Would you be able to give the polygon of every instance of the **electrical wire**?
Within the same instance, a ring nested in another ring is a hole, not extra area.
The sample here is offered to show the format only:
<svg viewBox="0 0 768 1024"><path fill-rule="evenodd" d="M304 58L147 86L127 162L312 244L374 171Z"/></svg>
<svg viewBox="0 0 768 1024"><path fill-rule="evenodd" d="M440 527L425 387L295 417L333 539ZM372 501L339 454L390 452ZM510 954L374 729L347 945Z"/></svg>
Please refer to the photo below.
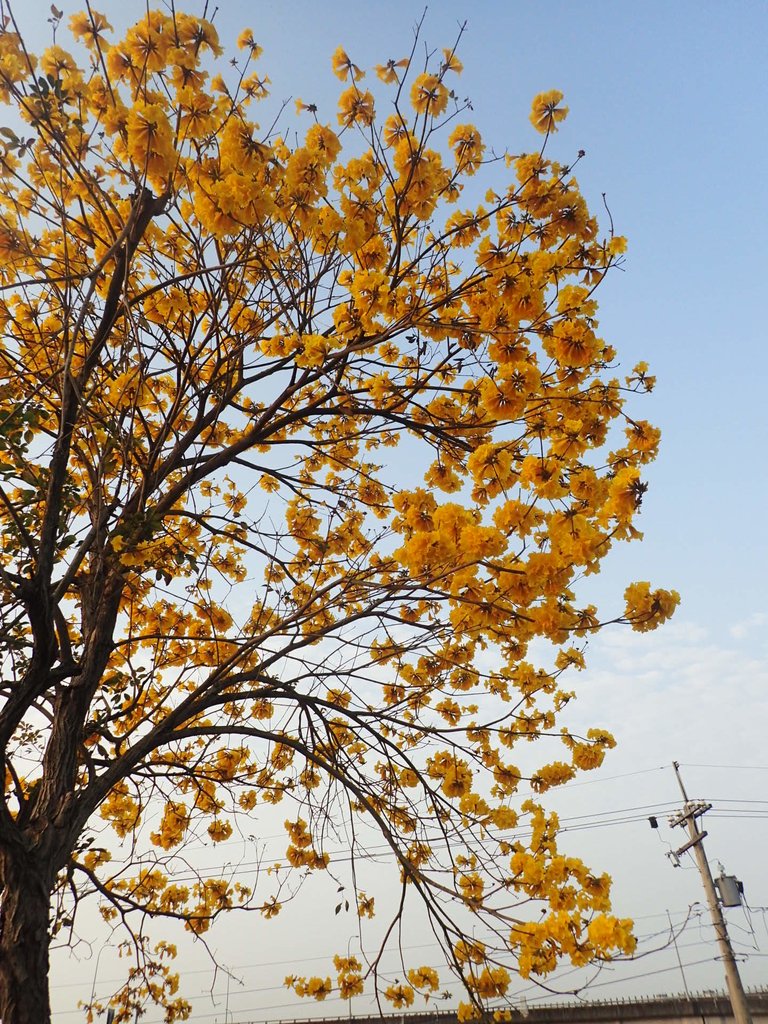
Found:
<svg viewBox="0 0 768 1024"><path fill-rule="evenodd" d="M707 769L726 770L768 770L768 765L735 765L713 764L703 764L685 763L679 762L680 767L703 768Z"/></svg>
<svg viewBox="0 0 768 1024"><path fill-rule="evenodd" d="M590 983L588 987L589 990L605 987L617 984L628 983L640 979L651 977L662 974L680 970L680 966L677 963L672 966L636 974L626 977L611 979L607 981ZM683 969L701 965L707 963L715 962L717 958L709 957L704 959L682 964ZM550 993L545 995L537 996L526 999L527 1002L541 1001L551 997ZM577 994L578 990L574 992L563 993L564 995Z"/></svg>
<svg viewBox="0 0 768 1024"><path fill-rule="evenodd" d="M624 825L644 821L651 815L662 816L678 809L678 804L667 803L639 805L591 814L574 815L562 818L560 832L580 831L617 825ZM719 798L716 802L722 809L713 807L709 813L709 817L736 820L761 820L768 817L768 810L760 811L759 806L768 805L768 800L752 800L728 798ZM261 860L242 862L233 868L231 863L220 868L210 867L203 869L205 873L220 872L232 877L265 867L277 860ZM662 974L679 969L677 965L623 978L589 984L589 989L598 988ZM666 766L654 768L572 784L568 787L604 782L665 770ZM379 860L391 850L387 844L371 847L363 854L355 855L355 859ZM231 971L238 971L294 965L295 959L232 967ZM238 1015L255 1011L261 1013L267 1010L295 1007L295 1003L284 1003L265 1007L251 1007L237 1011ZM768 770L767 766L701 765L685 764L689 767ZM215 967L178 972L183 977L204 974L213 974ZM340 851L333 858L334 864L353 860L352 855ZM262 988L247 989L240 994L274 991L283 986L269 986ZM703 937L695 942L681 944L682 949L711 943L711 939ZM52 990L59 990L82 984L76 981L51 986ZM749 957L767 957L768 953L758 952L756 944L750 947ZM283 832L263 838L264 843L286 838ZM434 942L402 947L407 950L437 946ZM328 960L327 956L302 957L302 962ZM665 914L649 914L634 919L639 920L665 917ZM709 958L682 965L690 967L713 961ZM699 929L712 926L698 915ZM750 935L750 930L731 923L731 927ZM120 984L121 978L104 981L105 985ZM196 1014L196 1019L208 1019L216 1014ZM752 942L757 943L753 926L751 932ZM665 934L664 930L646 938L655 937ZM763 913L763 919L765 924L764 908L752 908ZM532 997L536 1000L550 997L548 995ZM183 881L182 877L174 875L174 880ZM208 844L187 844L198 845L208 848ZM63 1014L83 1011L63 1011ZM194 881L195 875L190 874L189 879ZM249 843L246 838L241 843Z"/></svg>
<svg viewBox="0 0 768 1024"><path fill-rule="evenodd" d="M268 1024L264 1017L245 1019L240 1015L255 1013L262 1014L267 1011L291 1008L295 1008L295 1002L262 1006L255 1006L238 1008L237 1012L239 1019L238 1024ZM630 978L624 979L613 979L588 985L590 989L600 988L638 979L645 978L680 970L680 966L676 964L672 967L663 968L634 975ZM194 1020L208 1020L220 1016L220 1010L205 1014L195 1012ZM683 969L714 962L716 958L705 958L699 960L683 964ZM526 999L526 1003L540 1002L551 998L551 993L547 993ZM384 1018L400 1021L408 1019L408 1014L401 1014L391 1013ZM162 1019L158 1017L154 1020L147 1020L144 1024L162 1024ZM340 1002L344 1005L349 1004L348 1000L335 999L330 1002ZM302 1018L302 1024L306 1024L309 1018ZM317 1018L318 1024L323 1024L323 1018ZM378 1016L377 1012L365 1016ZM329 1018L340 1021L340 1017ZM573 993L562 993L566 996ZM519 993L513 993L513 998Z"/></svg>
<svg viewBox="0 0 768 1024"><path fill-rule="evenodd" d="M587 831L611 826L631 824L647 821L649 816L663 816L678 809L677 803L651 804L588 815L561 817L558 834ZM234 868L231 860L221 865L210 865L201 870L207 874L220 874L232 879L276 864L284 861L284 856L239 862ZM328 851L330 864L338 864L367 861L375 863L391 853L391 847L385 843L372 845L354 855L343 850ZM708 813L710 818L726 820L761 820L768 817L768 813L750 812L742 814L734 813L736 809L720 811L713 807ZM174 880L179 882L196 881L198 876L192 872L179 874L174 873ZM529 838L530 830L524 829L513 832L516 838L523 839ZM263 843L286 838L284 833L263 838ZM209 844L199 843L200 847L208 849ZM185 844L185 849L198 844Z"/></svg>

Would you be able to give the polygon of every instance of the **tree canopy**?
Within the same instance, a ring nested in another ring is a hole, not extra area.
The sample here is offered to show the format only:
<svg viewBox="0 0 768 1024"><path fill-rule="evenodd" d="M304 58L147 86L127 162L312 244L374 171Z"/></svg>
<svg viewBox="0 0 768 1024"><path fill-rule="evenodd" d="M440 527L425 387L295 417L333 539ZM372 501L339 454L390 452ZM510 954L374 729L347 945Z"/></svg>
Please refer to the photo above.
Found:
<svg viewBox="0 0 768 1024"><path fill-rule="evenodd" d="M556 90L534 98L532 152L496 155L487 149L456 90L461 67L456 44L423 57L419 46L365 74L340 47L331 62L343 88L333 116L301 101L264 129L253 118L270 85L253 32L243 31L230 63L210 20L181 12L152 11L117 40L106 18L89 7L67 21L52 7L53 43L33 56L9 14L0 37L0 474L0 746L5 778L0 814L0 1018L7 1024L48 1021L49 938L77 932L80 900L94 895L106 920L122 926L136 965L115 1003L122 1021L149 998L165 1006L169 1022L190 1013L174 972L170 928L144 929L147 915L203 936L219 914L242 906L275 918L308 872L329 872L329 848L345 842L351 859L342 881L361 920L378 913L355 873L370 841L387 844L400 881L401 899L383 912L397 921L412 902L420 905L466 991L463 1019L502 1003L512 975L546 976L563 957L578 966L632 951L631 923L610 914L609 879L557 849L558 822L538 795L600 764L613 739L602 727L577 736L564 718L573 671L584 667L584 641L611 620L650 630L671 614L678 596L640 581L626 588L627 608L602 615L578 593L616 541L636 539L643 466L656 456L660 432L624 404L654 385L645 363L624 371L597 327L596 289L625 252L624 238L599 232L572 170L544 152L566 111ZM194 882L178 881L185 848L196 836L224 844L263 803L285 808L285 861L252 886L200 870ZM378 958L336 957L334 977L290 977L299 995L357 994L368 984L398 1008L440 988L442 964L413 965L399 983L380 976ZM509 179L503 190L481 185L488 163Z"/></svg>

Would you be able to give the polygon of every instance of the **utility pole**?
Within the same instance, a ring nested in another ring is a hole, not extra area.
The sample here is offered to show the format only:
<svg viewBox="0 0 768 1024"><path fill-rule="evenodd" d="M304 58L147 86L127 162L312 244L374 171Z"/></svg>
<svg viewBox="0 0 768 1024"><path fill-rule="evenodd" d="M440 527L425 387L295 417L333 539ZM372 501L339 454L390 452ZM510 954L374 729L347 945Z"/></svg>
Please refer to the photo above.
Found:
<svg viewBox="0 0 768 1024"><path fill-rule="evenodd" d="M690 840L674 852L675 859L688 850L693 852L701 877L725 968L726 980L735 1024L753 1024L744 990L711 873L703 845L703 840L708 832L699 830L697 820L713 806L708 803L690 801L680 775L678 762L673 762L673 767L685 802L683 810L669 821L672 826L686 825Z"/></svg>

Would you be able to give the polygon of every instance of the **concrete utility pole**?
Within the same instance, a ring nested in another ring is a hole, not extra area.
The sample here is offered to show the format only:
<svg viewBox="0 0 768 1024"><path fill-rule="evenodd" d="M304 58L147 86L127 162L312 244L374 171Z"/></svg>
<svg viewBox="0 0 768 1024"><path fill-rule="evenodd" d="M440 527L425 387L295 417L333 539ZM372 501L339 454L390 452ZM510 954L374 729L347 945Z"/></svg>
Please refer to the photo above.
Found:
<svg viewBox="0 0 768 1024"><path fill-rule="evenodd" d="M713 806L708 803L690 802L680 775L678 762L673 762L673 767L685 802L684 807L680 814L670 820L671 826L686 825L690 839L674 853L676 858L690 849L695 857L705 891L725 968L726 980L735 1024L752 1024L752 1020L738 968L703 845L703 839L708 833L698 829L697 819Z"/></svg>

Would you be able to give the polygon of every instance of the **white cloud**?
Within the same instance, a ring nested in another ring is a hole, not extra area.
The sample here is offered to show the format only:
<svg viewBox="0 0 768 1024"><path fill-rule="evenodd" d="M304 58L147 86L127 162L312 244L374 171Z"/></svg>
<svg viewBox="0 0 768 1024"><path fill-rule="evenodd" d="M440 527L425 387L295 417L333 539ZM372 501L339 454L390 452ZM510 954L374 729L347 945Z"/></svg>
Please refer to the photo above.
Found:
<svg viewBox="0 0 768 1024"><path fill-rule="evenodd" d="M729 629L730 636L739 640L744 639L756 628L764 626L768 621L768 614L762 612L758 612L751 615L746 619L740 622L733 624Z"/></svg>

